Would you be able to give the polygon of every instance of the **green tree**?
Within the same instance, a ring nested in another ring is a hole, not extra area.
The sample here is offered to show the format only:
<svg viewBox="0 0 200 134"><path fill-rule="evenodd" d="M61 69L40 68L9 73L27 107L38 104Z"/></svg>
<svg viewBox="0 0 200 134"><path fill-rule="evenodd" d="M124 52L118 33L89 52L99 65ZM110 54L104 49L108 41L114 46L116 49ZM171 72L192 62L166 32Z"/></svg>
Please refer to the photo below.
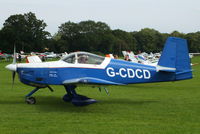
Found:
<svg viewBox="0 0 200 134"><path fill-rule="evenodd" d="M189 33L185 36L188 41L189 47L190 52L194 52L192 53L196 52L200 52L200 32L195 32L197 33Z"/></svg>
<svg viewBox="0 0 200 134"><path fill-rule="evenodd" d="M93 52L98 50L100 45L101 45L105 35L110 33L110 29L108 25L102 22L96 22L89 20L87 21L83 21L79 23L67 22L61 25L59 28L58 34L61 36L60 40L62 40L65 42L67 42L69 51L86 51ZM102 52L101 49L98 51Z"/></svg>
<svg viewBox="0 0 200 134"><path fill-rule="evenodd" d="M22 15L23 14L12 15L7 19L3 25L2 31L1 32L1 36L3 40L3 45L9 47L4 50L12 52L13 46L13 44L15 44L17 49L20 50L27 51L25 52L34 51L42 51L45 46L45 42L47 41L47 37L51 35L46 31L44 30L47 25L45 24L43 20L38 20L35 15L35 14L30 12Z"/></svg>
<svg viewBox="0 0 200 134"><path fill-rule="evenodd" d="M59 26L58 34L61 36L61 39L69 40L69 39L74 37L74 36L78 35L79 31L80 28L79 28L78 24L77 24L73 22L68 21L68 22L61 24L61 26Z"/></svg>
<svg viewBox="0 0 200 134"><path fill-rule="evenodd" d="M170 33L170 36L176 37L185 38L185 34L183 33L181 33L177 31L172 31L174 32Z"/></svg>
<svg viewBox="0 0 200 134"><path fill-rule="evenodd" d="M135 51L136 49L136 41L134 37L131 35L133 34L122 30L116 29L118 30L113 30L112 33L115 37L114 52L116 54L121 55L123 50Z"/></svg>
<svg viewBox="0 0 200 134"><path fill-rule="evenodd" d="M134 35L134 36L137 41L137 50L139 50L144 51L149 53L150 52L158 52L162 49L159 47L163 45L160 44L163 44L163 39L161 34L157 31L153 29L146 28L144 29L143 29L135 34Z"/></svg>

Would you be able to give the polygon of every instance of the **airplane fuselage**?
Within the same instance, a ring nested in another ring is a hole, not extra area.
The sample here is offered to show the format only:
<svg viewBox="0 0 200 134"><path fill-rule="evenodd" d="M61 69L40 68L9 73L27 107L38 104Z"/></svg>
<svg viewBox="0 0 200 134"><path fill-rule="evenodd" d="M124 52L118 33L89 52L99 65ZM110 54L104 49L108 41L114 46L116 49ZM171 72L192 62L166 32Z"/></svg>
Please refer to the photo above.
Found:
<svg viewBox="0 0 200 134"><path fill-rule="evenodd" d="M100 65L96 65L74 64L70 64L66 63L63 61L50 62L38 63L30 63L18 64L17 72L18 72L20 80L24 83L30 85L35 85L39 84L44 85L63 85L64 81L69 80L83 78L91 78L103 80L111 82L114 82L111 84L118 85L124 84L145 83L149 82L170 81L175 80L175 76L174 73L172 73L158 72L155 66L151 66L147 65L139 64L127 61L112 59L107 58L104 60L108 63L102 66Z"/></svg>

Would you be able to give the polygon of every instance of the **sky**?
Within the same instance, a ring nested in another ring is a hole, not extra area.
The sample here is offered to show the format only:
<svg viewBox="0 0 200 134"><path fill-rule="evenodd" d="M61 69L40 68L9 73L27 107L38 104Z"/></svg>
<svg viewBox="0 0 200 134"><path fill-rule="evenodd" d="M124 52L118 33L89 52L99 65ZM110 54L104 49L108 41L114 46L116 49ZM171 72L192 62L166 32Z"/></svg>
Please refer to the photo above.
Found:
<svg viewBox="0 0 200 134"><path fill-rule="evenodd" d="M139 31L144 28L152 28L162 33L170 33L176 30L183 33L187 33L200 31L200 0L0 0L0 28L2 28L5 21L10 15L21 14L32 12L36 15L37 19L43 20L48 25L45 30L49 32L53 35L58 31L58 27L63 23L70 21L77 23L81 21L91 20L104 22L109 25L113 29L120 29L128 32L135 31Z"/></svg>

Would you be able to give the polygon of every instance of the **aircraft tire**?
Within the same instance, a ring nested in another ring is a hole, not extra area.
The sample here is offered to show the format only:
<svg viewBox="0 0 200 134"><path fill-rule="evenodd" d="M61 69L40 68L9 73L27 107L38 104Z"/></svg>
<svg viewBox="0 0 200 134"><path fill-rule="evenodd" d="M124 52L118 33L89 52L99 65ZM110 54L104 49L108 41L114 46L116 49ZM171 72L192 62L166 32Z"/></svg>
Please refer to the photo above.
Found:
<svg viewBox="0 0 200 134"><path fill-rule="evenodd" d="M33 97L27 97L25 100L26 103L29 104L35 104L36 103L36 99Z"/></svg>

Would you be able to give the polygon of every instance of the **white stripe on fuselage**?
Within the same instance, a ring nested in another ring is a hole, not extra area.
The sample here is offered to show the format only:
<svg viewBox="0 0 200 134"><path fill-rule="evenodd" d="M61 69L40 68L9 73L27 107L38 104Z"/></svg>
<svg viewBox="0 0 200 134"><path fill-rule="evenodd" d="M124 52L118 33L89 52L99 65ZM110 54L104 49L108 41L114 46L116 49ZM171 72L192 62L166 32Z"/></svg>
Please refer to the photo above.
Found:
<svg viewBox="0 0 200 134"><path fill-rule="evenodd" d="M101 69L105 69L108 64L109 64L111 59L106 57L104 61L103 60L102 64L98 65L90 64L72 64L62 61L63 60L49 62L35 63L21 63L17 64L17 67L20 68L66 68L70 67L81 68L88 68Z"/></svg>

